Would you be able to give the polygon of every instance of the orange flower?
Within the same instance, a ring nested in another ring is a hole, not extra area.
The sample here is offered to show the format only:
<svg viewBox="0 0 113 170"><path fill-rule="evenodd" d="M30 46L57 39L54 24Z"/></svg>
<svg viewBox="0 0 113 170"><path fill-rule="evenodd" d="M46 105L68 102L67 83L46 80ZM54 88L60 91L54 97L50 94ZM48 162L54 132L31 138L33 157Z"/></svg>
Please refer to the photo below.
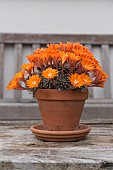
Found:
<svg viewBox="0 0 113 170"><path fill-rule="evenodd" d="M48 68L46 70L42 71L42 76L46 78L51 79L58 75L58 71L56 69Z"/></svg>
<svg viewBox="0 0 113 170"><path fill-rule="evenodd" d="M6 86L6 90L17 89L23 89L23 87L19 84L18 80L14 79L12 79L9 83L7 87Z"/></svg>
<svg viewBox="0 0 113 170"><path fill-rule="evenodd" d="M71 59L73 61L77 61L81 59L80 56L78 56L73 53L66 53L69 55L69 59Z"/></svg>
<svg viewBox="0 0 113 170"><path fill-rule="evenodd" d="M33 69L34 65L34 63L26 63L28 64L24 64L20 67L23 69L29 72Z"/></svg>
<svg viewBox="0 0 113 170"><path fill-rule="evenodd" d="M33 75L28 78L30 79L26 81L26 85L30 88L33 88L38 87L39 84L41 80L41 77L40 79L38 75Z"/></svg>
<svg viewBox="0 0 113 170"><path fill-rule="evenodd" d="M34 50L34 54L40 54L42 52L42 48L36 48L38 49Z"/></svg>
<svg viewBox="0 0 113 170"><path fill-rule="evenodd" d="M43 53L38 55L38 57L44 61L47 61L49 57L49 54L46 52Z"/></svg>
<svg viewBox="0 0 113 170"><path fill-rule="evenodd" d="M66 54L63 50L62 52L59 52L60 58L62 62L63 65L64 63L67 59L68 57L67 52Z"/></svg>
<svg viewBox="0 0 113 170"><path fill-rule="evenodd" d="M69 42L67 42L66 46L66 50L67 52L71 52L73 47L73 43Z"/></svg>
<svg viewBox="0 0 113 170"><path fill-rule="evenodd" d="M89 71L94 69L94 66L91 60L85 59L83 59L82 62L81 62L84 69Z"/></svg>
<svg viewBox="0 0 113 170"><path fill-rule="evenodd" d="M30 54L32 55L28 55L27 58L29 61L29 62L34 63L35 63L37 59L37 55L35 54Z"/></svg>
<svg viewBox="0 0 113 170"><path fill-rule="evenodd" d="M84 85L86 85L90 86L92 82L92 80L89 76L84 73L82 74L81 75L84 82Z"/></svg>
<svg viewBox="0 0 113 170"><path fill-rule="evenodd" d="M61 51L65 51L66 49L66 44L61 42L59 44L59 48Z"/></svg>
<svg viewBox="0 0 113 170"><path fill-rule="evenodd" d="M49 44L47 45L48 49L54 49L55 50L59 48L59 44Z"/></svg>
<svg viewBox="0 0 113 170"><path fill-rule="evenodd" d="M14 77L14 79L20 80L24 80L24 71L19 71L21 72L16 73Z"/></svg>
<svg viewBox="0 0 113 170"><path fill-rule="evenodd" d="M108 78L107 72L106 74L101 68L99 69L97 70L99 70L101 74L104 79Z"/></svg>
<svg viewBox="0 0 113 170"><path fill-rule="evenodd" d="M97 65L98 67L99 63L96 58L93 58L93 62L96 67Z"/></svg>
<svg viewBox="0 0 113 170"><path fill-rule="evenodd" d="M79 87L79 88L84 85L84 83L83 79L81 75L74 73L76 74L71 74L71 77L70 75L69 79L71 83L74 87Z"/></svg>

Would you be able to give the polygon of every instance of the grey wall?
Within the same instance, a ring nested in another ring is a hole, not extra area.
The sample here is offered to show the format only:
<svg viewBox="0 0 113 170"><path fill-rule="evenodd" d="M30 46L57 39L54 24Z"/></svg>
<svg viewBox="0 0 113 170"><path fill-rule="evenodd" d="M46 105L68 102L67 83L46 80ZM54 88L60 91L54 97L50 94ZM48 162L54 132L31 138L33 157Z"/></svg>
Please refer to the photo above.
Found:
<svg viewBox="0 0 113 170"><path fill-rule="evenodd" d="M0 32L17 33L69 33L74 34L78 33L87 34L113 34L113 0L0 0Z"/></svg>

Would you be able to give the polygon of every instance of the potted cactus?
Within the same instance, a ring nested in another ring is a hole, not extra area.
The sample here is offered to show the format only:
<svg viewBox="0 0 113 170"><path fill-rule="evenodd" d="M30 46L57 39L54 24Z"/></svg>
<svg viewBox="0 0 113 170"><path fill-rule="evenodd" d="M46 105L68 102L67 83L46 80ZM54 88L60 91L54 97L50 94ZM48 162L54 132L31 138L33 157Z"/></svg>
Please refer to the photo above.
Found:
<svg viewBox="0 0 113 170"><path fill-rule="evenodd" d="M50 141L73 141L81 139L87 135L90 131L90 127L85 125L80 125L80 119L84 105L85 101L88 97L88 87L104 87L104 83L105 83L108 76L102 69L97 60L92 53L88 49L88 48L84 46L79 43L75 43L67 42L69 43L49 44L48 43L47 48L39 48L34 51L31 55L27 56L29 62L21 66L21 71L15 74L13 79L11 80L6 88L8 90L12 89L25 90L32 92L34 97L38 100L39 107L42 117L42 125L35 125L31 127L32 132L40 139ZM22 87L21 82L23 82L23 86Z"/></svg>

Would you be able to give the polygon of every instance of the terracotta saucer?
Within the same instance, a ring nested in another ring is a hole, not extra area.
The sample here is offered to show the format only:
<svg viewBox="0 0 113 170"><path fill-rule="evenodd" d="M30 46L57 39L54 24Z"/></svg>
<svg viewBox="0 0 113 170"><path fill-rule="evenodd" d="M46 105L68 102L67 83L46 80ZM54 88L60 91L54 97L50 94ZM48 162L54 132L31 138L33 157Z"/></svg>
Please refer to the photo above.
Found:
<svg viewBox="0 0 113 170"><path fill-rule="evenodd" d="M31 128L30 128L32 132L39 140L48 141L57 141L55 142L62 141L62 142L65 141L63 142L68 141L78 141L85 138L88 134L91 129L90 126L82 124L80 124L78 129L77 130L69 131L49 131L45 129L44 128L43 124L38 124L31 126Z"/></svg>

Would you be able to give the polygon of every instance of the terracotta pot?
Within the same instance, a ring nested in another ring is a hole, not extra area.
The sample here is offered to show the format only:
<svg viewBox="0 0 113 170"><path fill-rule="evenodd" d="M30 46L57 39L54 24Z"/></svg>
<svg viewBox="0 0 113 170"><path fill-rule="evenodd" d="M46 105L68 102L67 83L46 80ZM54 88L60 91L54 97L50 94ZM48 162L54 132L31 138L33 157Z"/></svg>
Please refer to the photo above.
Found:
<svg viewBox="0 0 113 170"><path fill-rule="evenodd" d="M68 130L68 131L77 129L78 128L81 115L84 105L85 101L88 97L88 90L86 90L82 92L79 90L73 90L59 91L55 89L38 89L35 94L35 97L38 101L39 107L41 114L44 128L48 130L59 131L63 131Z"/></svg>

